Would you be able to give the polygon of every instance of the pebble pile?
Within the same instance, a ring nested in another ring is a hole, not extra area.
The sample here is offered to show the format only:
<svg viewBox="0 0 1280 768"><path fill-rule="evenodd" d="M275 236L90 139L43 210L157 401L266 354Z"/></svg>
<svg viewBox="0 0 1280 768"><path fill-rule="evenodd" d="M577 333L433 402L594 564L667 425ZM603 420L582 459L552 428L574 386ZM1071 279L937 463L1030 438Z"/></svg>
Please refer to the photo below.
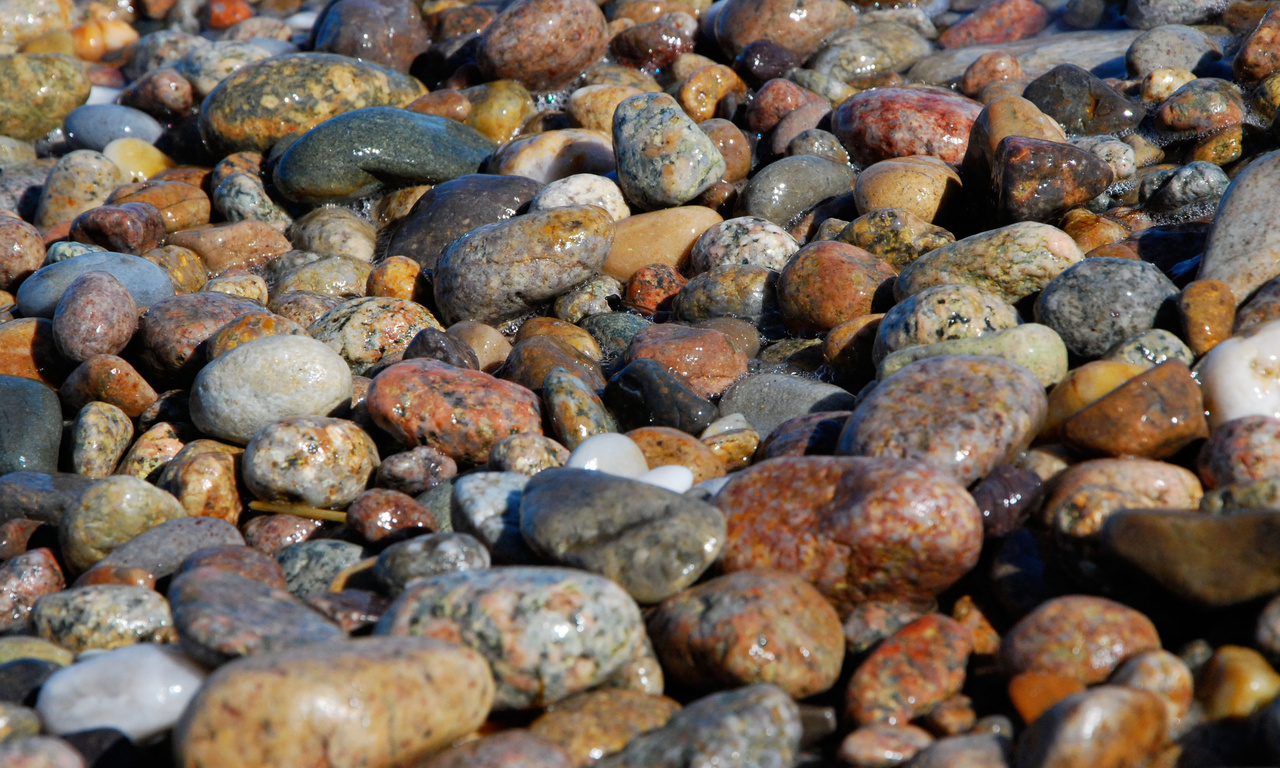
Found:
<svg viewBox="0 0 1280 768"><path fill-rule="evenodd" d="M0 767L31 768L1229 768L1280 764L1280 0L0 0Z"/></svg>

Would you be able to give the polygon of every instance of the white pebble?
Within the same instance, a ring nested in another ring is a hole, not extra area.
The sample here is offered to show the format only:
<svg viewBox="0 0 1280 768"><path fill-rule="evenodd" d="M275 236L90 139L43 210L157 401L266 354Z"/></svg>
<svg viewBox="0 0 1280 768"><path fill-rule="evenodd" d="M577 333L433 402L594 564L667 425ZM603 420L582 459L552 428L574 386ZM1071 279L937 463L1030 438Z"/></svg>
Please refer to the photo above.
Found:
<svg viewBox="0 0 1280 768"><path fill-rule="evenodd" d="M118 97L123 90L105 86L97 86L95 85L91 87L89 96L85 104L116 104Z"/></svg>
<svg viewBox="0 0 1280 768"><path fill-rule="evenodd" d="M318 13L312 11L296 13L284 19L284 22L292 29L300 31L309 31L313 28L318 17Z"/></svg>
<svg viewBox="0 0 1280 768"><path fill-rule="evenodd" d="M41 687L36 706L47 731L54 734L63 734L93 728L116 728L136 742L142 742L168 731L177 721L202 684L207 673L176 648L151 644L138 644L90 656L53 674Z"/></svg>
<svg viewBox="0 0 1280 768"><path fill-rule="evenodd" d="M1280 320L1274 320L1254 327L1239 335L1225 340L1213 348L1196 368L1201 383L1210 427L1214 429L1224 422L1250 415L1280 416Z"/></svg>
<svg viewBox="0 0 1280 768"><path fill-rule="evenodd" d="M614 222L630 216L630 209L618 185L607 178L594 174L576 174L549 183L539 191L530 204L530 211L549 210L555 208L579 205L596 205L606 210Z"/></svg>
<svg viewBox="0 0 1280 768"><path fill-rule="evenodd" d="M635 479L639 478L649 470L646 458L637 444L627 436L617 433L607 433L592 436L583 442L570 454L566 467L601 471L613 475Z"/></svg>
<svg viewBox="0 0 1280 768"><path fill-rule="evenodd" d="M693 487L693 472L686 467L678 465L666 465L650 470L639 477L639 481L665 488L677 493L683 493Z"/></svg>

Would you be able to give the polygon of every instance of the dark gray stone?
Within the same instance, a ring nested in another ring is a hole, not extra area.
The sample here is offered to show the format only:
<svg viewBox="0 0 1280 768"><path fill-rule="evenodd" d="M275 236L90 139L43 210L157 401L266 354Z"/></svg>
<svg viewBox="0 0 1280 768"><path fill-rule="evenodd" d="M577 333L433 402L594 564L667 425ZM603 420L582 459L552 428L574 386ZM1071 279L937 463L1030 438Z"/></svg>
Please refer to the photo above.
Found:
<svg viewBox="0 0 1280 768"><path fill-rule="evenodd" d="M0 376L0 443L0 473L21 472L56 473L62 434L62 409L57 393L51 388L34 380L11 376Z"/></svg>
<svg viewBox="0 0 1280 768"><path fill-rule="evenodd" d="M145 569L158 579L173 574L190 555L205 548L222 545L245 545L243 537L234 525L218 518L202 517L187 517L164 522L140 534L106 556L96 565Z"/></svg>
<svg viewBox="0 0 1280 768"><path fill-rule="evenodd" d="M671 427L697 436L720 416L716 405L700 397L660 363L650 359L641 359L628 364L611 378L603 394L603 401L625 431L645 426Z"/></svg>
<svg viewBox="0 0 1280 768"><path fill-rule="evenodd" d="M327 592L337 574L362 559L363 551L360 546L349 542L334 540L311 540L288 546L277 553L276 558L284 573L290 593L302 597L318 592Z"/></svg>
<svg viewBox="0 0 1280 768"><path fill-rule="evenodd" d="M0 522L22 518L36 520L55 525L59 523L66 508L78 498L95 480L73 473L18 471L0 476Z"/></svg>
<svg viewBox="0 0 1280 768"><path fill-rule="evenodd" d="M374 577L393 596L399 594L410 581L453 571L484 569L491 566L489 552L479 540L470 535L458 533L442 533L417 537L391 545L379 555L373 570Z"/></svg>
<svg viewBox="0 0 1280 768"><path fill-rule="evenodd" d="M755 175L738 199L736 215L758 216L785 228L794 219L823 200L849 193L857 176L851 167L814 155L783 158L766 166Z"/></svg>
<svg viewBox="0 0 1280 768"><path fill-rule="evenodd" d="M853 409L856 399L855 395L837 386L811 379L781 374L759 374L741 379L727 390L720 400L720 412L726 414L741 413L763 438L772 433L778 426L791 419L813 413Z"/></svg>
<svg viewBox="0 0 1280 768"><path fill-rule="evenodd" d="M1035 305L1035 320L1052 328L1060 335L1070 351L1082 357L1091 358L1099 357L1116 344L1137 333L1154 327L1162 310L1166 311L1180 291L1155 265L1137 260L1105 257L1087 259L1067 269L1046 286Z"/></svg>

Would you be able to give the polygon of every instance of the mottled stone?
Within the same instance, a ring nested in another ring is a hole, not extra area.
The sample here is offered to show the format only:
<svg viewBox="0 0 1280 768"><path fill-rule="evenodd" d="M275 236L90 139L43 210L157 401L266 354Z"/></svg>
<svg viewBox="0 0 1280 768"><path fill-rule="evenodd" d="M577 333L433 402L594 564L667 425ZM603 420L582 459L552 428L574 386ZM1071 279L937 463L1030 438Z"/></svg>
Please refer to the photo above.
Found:
<svg viewBox="0 0 1280 768"><path fill-rule="evenodd" d="M931 710L949 697L957 693L963 684L965 668L973 646L968 631L957 622L939 614L927 614L903 627L875 648L855 671L846 694L846 715L861 725L876 723L899 726Z"/></svg>
<svg viewBox="0 0 1280 768"><path fill-rule="evenodd" d="M572 762L569 756L563 749L540 736L522 729L510 729L466 742L434 754L430 758L414 764L418 768L571 768Z"/></svg>
<svg viewBox="0 0 1280 768"><path fill-rule="evenodd" d="M454 459L478 463L485 462L494 443L509 435L524 432L541 433L538 402L535 394L517 385L499 380L482 372L457 369L433 360L411 360L392 365L375 378L365 401L375 422L405 444L431 446Z"/></svg>
<svg viewBox="0 0 1280 768"><path fill-rule="evenodd" d="M641 359L625 366L612 377L603 394L603 400L625 430L645 426L657 426L672 427L693 434L701 433L716 417L719 413L715 405L693 392L685 381L670 372L657 360Z"/></svg>
<svg viewBox="0 0 1280 768"><path fill-rule="evenodd" d="M874 297L882 284L895 278L894 271L888 264L858 247L837 242L815 242L806 246L794 255L782 270L778 280L778 298L784 321L790 329L802 332L825 332L841 323L870 313ZM896 285L901 286L902 277Z"/></svg>
<svg viewBox="0 0 1280 768"><path fill-rule="evenodd" d="M1153 265L1145 262L1114 258L1094 258L1085 260L1064 271L1044 289L1035 305L1036 320L1056 330L1072 352L1085 357L1098 357L1115 344L1136 333L1153 327L1162 311L1179 290Z"/></svg>
<svg viewBox="0 0 1280 768"><path fill-rule="evenodd" d="M288 591L299 597L307 597L316 593L331 592L334 580L343 571L359 562L363 555L363 550L359 545L345 541L317 538L290 544L279 550L275 555L286 580Z"/></svg>
<svg viewBox="0 0 1280 768"><path fill-rule="evenodd" d="M378 464L378 453L371 437L352 422L316 416L298 416L277 421L266 426L249 440L242 460L245 483L253 494L261 500L305 504L316 508L344 509L364 490Z"/></svg>
<svg viewBox="0 0 1280 768"><path fill-rule="evenodd" d="M619 185L632 203L643 209L665 208L680 205L691 200L724 175L726 163L715 145L680 108L674 99L664 94L640 94L624 100L614 113L612 130Z"/></svg>
<svg viewBox="0 0 1280 768"><path fill-rule="evenodd" d="M925 358L958 355L973 355L1002 357L1028 370L1046 387L1056 385L1068 375L1068 354L1066 346L1056 332L1046 326L1035 323L1027 323L973 338L957 339L910 347L888 354L877 367L877 378L883 379L909 364ZM1046 424L1053 417L1053 404L1051 399Z"/></svg>
<svg viewBox="0 0 1280 768"><path fill-rule="evenodd" d="M853 23L853 14L847 6L834 2L802 3L795 0L732 0L714 18L714 38L728 56L734 57L750 44L759 40L768 40L802 58L812 55L826 38L839 29Z"/></svg>
<svg viewBox="0 0 1280 768"><path fill-rule="evenodd" d="M64 558L69 566L77 571L83 571L138 535L166 521L186 516L186 511L174 497L137 478L128 476L112 476L94 484L66 509L61 522L59 534Z"/></svg>
<svg viewBox="0 0 1280 768"><path fill-rule="evenodd" d="M980 105L959 95L924 89L885 88L868 91L842 103L832 115L832 132L839 137L854 160L865 165L881 160L912 155L932 155L957 166L964 156L968 141L969 130L981 111Z"/></svg>
<svg viewBox="0 0 1280 768"><path fill-rule="evenodd" d="M1206 245L1197 279L1216 279L1227 283L1239 304L1243 303L1258 288L1280 271L1280 241L1265 222L1263 213L1271 203L1270 195L1280 168L1280 152L1261 155L1236 177L1221 199Z"/></svg>
<svg viewBox="0 0 1280 768"><path fill-rule="evenodd" d="M1122 687L1107 685L1071 696L1055 706L1031 724L1019 744L1017 765L1032 768L1068 764L1096 765L1100 764L1135 765L1155 756L1164 743L1168 729L1163 703L1154 693Z"/></svg>
<svg viewBox="0 0 1280 768"><path fill-rule="evenodd" d="M0 55L0 117L0 134L23 140L35 140L61 125L65 117L89 98L90 84L81 64L70 56L48 53L26 53Z"/></svg>
<svg viewBox="0 0 1280 768"><path fill-rule="evenodd" d="M572 469L548 469L535 476L524 489L520 506L520 531L535 552L557 563L599 573L616 581L640 602L653 603L664 599L693 583L715 558L724 539L723 516L714 507L656 487L601 472Z"/></svg>
<svg viewBox="0 0 1280 768"><path fill-rule="evenodd" d="M1023 92L1023 96L1060 124L1068 135L1089 135L1126 132L1135 129L1147 111L1136 102L1123 95L1086 70L1073 64L1061 64L1032 81Z"/></svg>
<svg viewBox="0 0 1280 768"><path fill-rule="evenodd" d="M97 585L69 589L44 596L36 602L32 615L33 626L38 636L76 652L92 649L109 649L145 642L170 642L175 638L169 606L161 595L144 587L114 585Z"/></svg>
<svg viewBox="0 0 1280 768"><path fill-rule="evenodd" d="M992 159L991 170L997 193L997 212L1002 221L1055 221L1068 210L1096 198L1112 185L1115 177L1109 165L1091 152L1068 144L1014 136L1009 136L1000 141Z"/></svg>
<svg viewBox="0 0 1280 768"><path fill-rule="evenodd" d="M214 153L220 156L243 150L265 151L288 134L301 134L333 116L358 108L406 104L424 92L423 86L412 78L374 64L331 54L301 53L275 57L241 67L219 84L203 103L200 119L201 135Z"/></svg>
<svg viewBox="0 0 1280 768"><path fill-rule="evenodd" d="M518 709L551 704L602 682L639 651L644 633L639 611L632 599L613 582L591 574L559 568L506 568L448 573L415 582L402 593L375 629L375 633L444 638L474 649L490 662L498 686L494 704L497 709Z"/></svg>
<svg viewBox="0 0 1280 768"><path fill-rule="evenodd" d="M530 731L560 746L577 765L586 765L622 749L635 737L663 726L680 707L677 703L666 697L623 689L604 688L572 696L552 706L529 726Z"/></svg>
<svg viewBox="0 0 1280 768"><path fill-rule="evenodd" d="M1144 615L1132 609L1104 598L1072 595L1050 600L1022 619L1002 639L999 659L1003 669L1010 674L1028 671L1050 672L1077 679L1086 684L1104 681L1123 661L1141 652L1159 649L1160 643L1155 627Z"/></svg>
<svg viewBox="0 0 1280 768"><path fill-rule="evenodd" d="M493 701L493 679L479 653L453 644L422 638L364 638L338 644L322 644L257 655L225 665L207 680L175 729L175 752L178 764L225 765L244 762L304 765L325 762L344 765L408 763L443 748L482 725ZM335 707L312 713L315 701L334 701Z"/></svg>
<svg viewBox="0 0 1280 768"><path fill-rule="evenodd" d="M979 288L962 285L941 285L926 289L901 301L885 314L875 338L873 354L877 362L885 358L889 353L915 345L935 343L952 339L973 338L1015 327L1019 323L1016 310L997 296Z"/></svg>
<svg viewBox="0 0 1280 768"><path fill-rule="evenodd" d="M1063 436L1070 446L1089 453L1157 459L1170 457L1188 444L1209 434L1200 388L1185 363L1173 359L1135 377L1070 417L1063 426Z"/></svg>
<svg viewBox="0 0 1280 768"><path fill-rule="evenodd" d="M82 362L97 354L118 354L127 345L138 325L138 308L127 288L107 271L90 271L82 274L73 280L59 299L53 315L53 334L59 350L67 359Z"/></svg>
<svg viewBox="0 0 1280 768"><path fill-rule="evenodd" d="M734 475L712 501L726 513L728 537L720 562L728 572L762 567L784 569L813 583L844 615L866 598L929 599L951 584L975 564L982 539L981 513L963 487L945 474L917 462L867 458L806 456L766 460ZM900 499L911 498L913 513L908 517Z"/></svg>
<svg viewBox="0 0 1280 768"><path fill-rule="evenodd" d="M910 26L890 20L875 20L869 22L850 25L832 35L823 47L806 63L808 68L842 82L851 83L866 82L875 77L903 71L932 51L932 47L927 39Z"/></svg>
<svg viewBox="0 0 1280 768"><path fill-rule="evenodd" d="M28 631L33 606L39 598L62 590L66 585L62 571L52 552L46 548L35 548L9 558L0 568L0 630L9 633Z"/></svg>
<svg viewBox="0 0 1280 768"><path fill-rule="evenodd" d="M375 297L350 299L326 312L308 326L307 333L314 339L326 345L349 365L353 374L360 375L368 373L383 360L399 356L419 332L427 328L445 330L428 309L411 300Z"/></svg>
<svg viewBox="0 0 1280 768"><path fill-rule="evenodd" d="M636 333L626 351L626 362L631 363L641 359L653 359L664 365L670 372L684 377L693 391L701 397L709 398L722 393L738 378L746 372L746 356L735 349L724 334L714 330L665 325L651 325Z"/></svg>
<svg viewBox="0 0 1280 768"><path fill-rule="evenodd" d="M822 201L848 193L854 185L855 173L849 166L813 154L780 159L762 168L740 194L734 210L739 214L762 218L783 227L792 225L796 218Z"/></svg>
<svg viewBox="0 0 1280 768"><path fill-rule="evenodd" d="M487 25L479 42L476 62L489 79L513 79L534 90L548 90L563 85L601 57L607 44L606 20L596 5L585 0L521 0L504 9Z"/></svg>

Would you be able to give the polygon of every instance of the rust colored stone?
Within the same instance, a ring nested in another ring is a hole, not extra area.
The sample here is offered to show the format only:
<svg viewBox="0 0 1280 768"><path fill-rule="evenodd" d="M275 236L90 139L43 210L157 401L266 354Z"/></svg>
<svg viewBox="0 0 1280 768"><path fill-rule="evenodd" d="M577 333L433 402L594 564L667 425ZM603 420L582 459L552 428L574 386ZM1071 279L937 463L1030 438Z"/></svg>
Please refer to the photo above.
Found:
<svg viewBox="0 0 1280 768"><path fill-rule="evenodd" d="M1200 388L1186 365L1180 361L1170 360L1128 381L1068 419L1062 430L1068 444L1082 451L1118 456L1159 459L1171 456L1196 439L1207 437L1209 433Z"/></svg>

